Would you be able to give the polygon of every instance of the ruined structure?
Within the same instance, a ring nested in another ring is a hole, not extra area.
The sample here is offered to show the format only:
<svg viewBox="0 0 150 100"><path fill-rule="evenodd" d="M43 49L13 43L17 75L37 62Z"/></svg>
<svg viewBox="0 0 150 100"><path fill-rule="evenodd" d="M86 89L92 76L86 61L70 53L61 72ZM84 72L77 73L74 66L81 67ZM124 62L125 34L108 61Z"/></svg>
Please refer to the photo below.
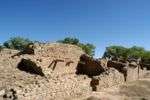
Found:
<svg viewBox="0 0 150 100"><path fill-rule="evenodd" d="M0 52L0 72L1 70L0 77L0 99L13 100L46 100L53 99L60 100L82 96L89 94L93 91L100 91L105 88L106 88L129 81L138 79L140 77L144 74L144 70L142 70L137 62L131 62L127 63L115 61L104 59L95 59L90 57L83 52L81 48L73 45L54 43L49 43L47 44L32 44L28 45L24 51L19 51L15 50L5 49Z"/></svg>

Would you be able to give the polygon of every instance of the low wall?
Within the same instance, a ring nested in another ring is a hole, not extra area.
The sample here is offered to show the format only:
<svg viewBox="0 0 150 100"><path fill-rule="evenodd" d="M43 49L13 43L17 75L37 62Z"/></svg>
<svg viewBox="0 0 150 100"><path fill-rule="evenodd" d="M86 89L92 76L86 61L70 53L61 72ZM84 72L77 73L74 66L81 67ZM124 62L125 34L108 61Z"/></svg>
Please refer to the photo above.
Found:
<svg viewBox="0 0 150 100"><path fill-rule="evenodd" d="M128 67L127 76L127 82L138 80L140 78L141 78L146 74L147 70L145 69L138 68L140 69L137 68L139 67L134 68L130 67Z"/></svg>
<svg viewBox="0 0 150 100"><path fill-rule="evenodd" d="M100 91L105 88L111 87L116 85L124 83L124 75L119 72L115 69L111 68L109 71L109 73L105 73L98 76L92 77L96 80L98 80L98 82L96 85L95 83L96 89L97 87L96 91ZM94 85L94 81L93 84ZM93 89L94 88L95 88L94 86Z"/></svg>
<svg viewBox="0 0 150 100"><path fill-rule="evenodd" d="M138 67L132 68L134 67L128 67L127 71L127 75L126 80L125 82L125 78L124 74L119 72L119 71L114 68L110 68L108 72L106 73L102 73L101 75L93 77L93 83L91 78L91 82L92 86L91 86L93 89L93 91L101 91L105 88L107 88L117 85L122 84L126 82L130 82L133 81L138 80L138 79L143 77L146 73L147 72L146 69L139 69L139 70L138 72Z"/></svg>

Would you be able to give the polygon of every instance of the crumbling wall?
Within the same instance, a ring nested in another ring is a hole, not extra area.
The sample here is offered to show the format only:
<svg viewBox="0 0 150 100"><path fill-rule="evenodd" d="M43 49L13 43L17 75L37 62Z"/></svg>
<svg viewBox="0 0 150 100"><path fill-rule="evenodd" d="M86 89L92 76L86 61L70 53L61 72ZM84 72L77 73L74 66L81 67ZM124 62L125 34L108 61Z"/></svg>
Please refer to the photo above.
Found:
<svg viewBox="0 0 150 100"><path fill-rule="evenodd" d="M138 80L138 79L143 77L145 75L146 71L146 69L139 68L141 67L137 64L133 62L128 63L130 64L126 63L119 62L113 61L109 61L107 62L107 66L109 69L108 68L107 73L101 73L100 75L92 77L91 83L94 85L91 86L95 92L95 90L97 91L101 91L102 89L110 87L116 85L123 84L124 82L128 82Z"/></svg>
<svg viewBox="0 0 150 100"><path fill-rule="evenodd" d="M143 78L146 73L148 71L145 69L141 69L140 66L134 68L133 67L129 67L127 72L127 80L129 83L130 81L134 81L140 79L140 78ZM139 68L138 68L139 67Z"/></svg>
<svg viewBox="0 0 150 100"><path fill-rule="evenodd" d="M124 72L125 73L123 69L122 69L125 65L121 63L112 62L112 61L107 62L107 60L105 59L94 59L89 57L85 55L82 55L80 59L80 61L77 67L77 70L78 74L83 74L88 75L91 79L90 85L92 89L92 91L101 91L102 89L110 87L116 85L123 83L124 83L125 79L126 78L124 78L126 74L124 76Z"/></svg>
<svg viewBox="0 0 150 100"><path fill-rule="evenodd" d="M26 50L19 52L15 53L17 54L10 55L11 62L13 65L14 66L18 66L18 63L20 63L22 59L28 60L28 59L32 62L36 64L37 66L41 68L45 76L46 75L50 75L52 73L60 75L61 74L67 74L74 73L74 75L76 71L76 67L78 63L80 57L84 52L79 47L72 45L56 43L49 43L47 44L35 44L34 47L34 51L29 49L30 50ZM34 54L28 54L29 51L34 52ZM27 54L24 52L27 51Z"/></svg>
<svg viewBox="0 0 150 100"><path fill-rule="evenodd" d="M98 76L93 76L95 77L91 78L98 81L98 84L97 84L93 87L96 88L96 91L101 91L105 88L107 88L120 84L124 83L124 78L123 74L120 73L120 72L113 68L110 68L109 71L109 73L102 73L102 74Z"/></svg>
<svg viewBox="0 0 150 100"><path fill-rule="evenodd" d="M27 100L32 99L30 100L47 99L59 99L66 98L87 95L85 94L94 91L101 91L102 89L121 84L125 82L125 75L128 81L132 81L137 78L138 74L141 78L145 70L138 69L137 65L132 63L128 65L122 62L118 62L108 61L108 63L106 59L94 59L90 57L85 55L83 51L79 47L72 45L63 44L55 43L50 44L35 44L34 49L30 49L21 53L18 51L6 49L0 53L0 72L1 70L0 77L0 98L3 97L9 100L9 98L17 98L20 100Z"/></svg>
<svg viewBox="0 0 150 100"><path fill-rule="evenodd" d="M39 66L43 66L42 67L45 72L45 73L51 71L49 70L53 70L53 72L60 75L60 74L75 73L77 64L78 64L79 59L81 55L81 54L85 53L81 50L82 49L78 47L73 45L63 44L55 43L51 43L53 44L47 44L35 45L36 49L35 47L35 56L37 56L36 62L38 62Z"/></svg>
<svg viewBox="0 0 150 100"><path fill-rule="evenodd" d="M116 61L111 61L110 59L107 63L107 67L110 68L114 68L115 69L122 74L123 74L124 78L124 81L127 81L127 76L128 72L127 74L128 70L128 65L129 64Z"/></svg>
<svg viewBox="0 0 150 100"><path fill-rule="evenodd" d="M132 61L128 63L127 62L125 63L114 61L108 61L107 66L108 64L108 67L114 68L124 75L124 77L125 81L129 82L130 81L138 80L139 78L143 77L143 76L146 72L146 70L141 68L140 64L139 66L135 61Z"/></svg>
<svg viewBox="0 0 150 100"><path fill-rule="evenodd" d="M138 79L139 77L140 72L139 74L138 71L138 67L134 68L130 67L128 68L127 77L127 81L129 82L130 81L134 81Z"/></svg>
<svg viewBox="0 0 150 100"><path fill-rule="evenodd" d="M51 44L43 44L35 45L34 52L34 54L29 54L23 53L23 54L18 51L9 50L9 49L6 51L2 51L0 59L0 89L5 91L4 95L0 95L0 98L4 96L4 98L9 99L18 97L17 98L20 100L27 100L32 99L30 100L45 99L52 99L70 97L83 95L86 93L91 91L91 88L89 84L91 80L86 76L80 75L78 76L75 74L77 65L80 57L84 52L78 47L73 45L61 44L53 43ZM14 89L15 93L15 94L10 91ZM10 98L9 97L9 96L14 96ZM15 54L20 54L18 55Z"/></svg>

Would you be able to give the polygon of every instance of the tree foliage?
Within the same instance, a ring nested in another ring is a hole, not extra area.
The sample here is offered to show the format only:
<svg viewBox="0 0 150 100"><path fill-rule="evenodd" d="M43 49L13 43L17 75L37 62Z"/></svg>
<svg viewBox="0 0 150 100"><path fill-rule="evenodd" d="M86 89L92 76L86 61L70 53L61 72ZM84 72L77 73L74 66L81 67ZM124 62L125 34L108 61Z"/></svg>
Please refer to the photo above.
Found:
<svg viewBox="0 0 150 100"><path fill-rule="evenodd" d="M81 47L84 52L92 57L94 56L95 52L95 46L92 44L88 44L90 43L84 44L81 43L77 45L80 47Z"/></svg>
<svg viewBox="0 0 150 100"><path fill-rule="evenodd" d="M129 57L138 58L142 58L147 51L143 48L141 47L133 46L133 47L126 49L129 51L128 55Z"/></svg>
<svg viewBox="0 0 150 100"><path fill-rule="evenodd" d="M122 57L126 58L127 56L127 52L128 54L127 48L126 48L122 46L109 46L111 47L106 47L106 50L103 57L110 57L108 58L112 57L116 57L117 58Z"/></svg>
<svg viewBox="0 0 150 100"><path fill-rule="evenodd" d="M93 57L95 53L95 46L94 45L89 43L85 44L84 43L80 43L79 39L75 38L67 37L65 39L57 41L57 42L62 43L69 44L76 45L82 48L83 51L87 54Z"/></svg>
<svg viewBox="0 0 150 100"><path fill-rule="evenodd" d="M30 43L32 43L32 41L28 39L20 37L15 37L11 38L7 41L3 43L4 47L12 49L22 50Z"/></svg>
<svg viewBox="0 0 150 100"><path fill-rule="evenodd" d="M144 48L140 47L134 46L130 48L126 48L122 46L111 46L107 47L105 52L103 56L105 58L106 57L110 58L111 57L121 58L125 59L132 58L136 58L134 59L140 58L144 60L150 60L150 51L146 51Z"/></svg>

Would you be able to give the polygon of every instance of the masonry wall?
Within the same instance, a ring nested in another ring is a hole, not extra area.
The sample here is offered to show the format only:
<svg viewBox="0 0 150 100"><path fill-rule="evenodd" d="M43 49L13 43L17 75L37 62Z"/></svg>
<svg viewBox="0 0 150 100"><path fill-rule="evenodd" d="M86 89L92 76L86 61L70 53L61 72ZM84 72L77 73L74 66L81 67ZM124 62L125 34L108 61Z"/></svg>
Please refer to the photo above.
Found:
<svg viewBox="0 0 150 100"><path fill-rule="evenodd" d="M127 76L127 82L129 82L137 80L140 78L142 78L145 74L147 72L146 69L143 69L139 68L138 70L138 67L134 68L132 67L128 67Z"/></svg>
<svg viewBox="0 0 150 100"><path fill-rule="evenodd" d="M116 86L116 85L124 83L124 78L123 74L120 73L115 69L112 68L110 69L108 74L105 73L98 76L93 77L98 80L99 83L96 85L97 90L95 91L101 91L105 88L110 88L108 87Z"/></svg>
<svg viewBox="0 0 150 100"><path fill-rule="evenodd" d="M101 75L90 77L86 75L76 75L76 68L80 57L84 52L78 47L71 45L53 43L51 44L44 44L36 45L35 51L35 55L28 55L28 54L17 56L13 58L10 57L20 51L9 50L5 50L0 53L0 72L1 70L0 77L0 89L4 90L6 95L7 94L11 94L9 92L15 92L19 100L28 100L55 99L59 99L80 96L86 95L86 93L89 93L93 91L101 91L105 88L107 88L121 84L125 83L123 73L119 72L118 70L114 68L109 68L106 72L98 73ZM24 71L19 70L17 66L18 66L18 63L23 59L28 59L32 62L36 63L36 66L41 68L43 72L46 76L44 77ZM137 80L139 74L139 76L140 78L145 74L146 70L142 70L140 69L138 74L138 67L133 68L129 67L128 66L127 75L127 82ZM106 64L104 60L103 65L98 67L106 67L107 63ZM58 61L54 69L53 68L55 64L54 60L58 60ZM92 69L92 74L97 69L95 66L93 71ZM67 61L73 61L68 65L67 66ZM90 73L90 70L87 71ZM0 95L1 99L2 95ZM102 71L97 71L100 72Z"/></svg>
<svg viewBox="0 0 150 100"><path fill-rule="evenodd" d="M93 78L95 79L99 82L95 84L97 85L95 85L97 89L95 90L97 91L101 91L105 88L107 88L117 85L125 83L125 78L123 74L124 73L121 73L117 70L115 68L111 68L111 70L110 68L107 74L105 73L95 77ZM146 74L147 70L145 69L139 69L139 70L138 72L138 67L132 67L128 66L127 73L127 78L126 82L129 82L137 80L140 78L141 78Z"/></svg>

